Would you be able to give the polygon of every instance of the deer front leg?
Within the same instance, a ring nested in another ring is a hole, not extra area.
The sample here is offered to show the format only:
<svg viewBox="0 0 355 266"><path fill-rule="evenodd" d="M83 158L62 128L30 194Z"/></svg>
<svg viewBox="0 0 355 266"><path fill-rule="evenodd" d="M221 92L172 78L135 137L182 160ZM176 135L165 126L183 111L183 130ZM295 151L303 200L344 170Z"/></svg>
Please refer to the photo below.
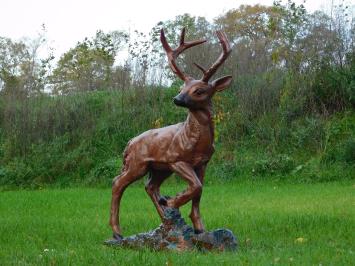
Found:
<svg viewBox="0 0 355 266"><path fill-rule="evenodd" d="M200 213L199 206L202 193L202 190L201 193L193 198L192 201L192 206L190 216L196 235L205 231L203 223L202 224ZM196 173L202 185L203 185L204 181L204 177L205 173L206 165L202 165L202 166L196 169Z"/></svg>
<svg viewBox="0 0 355 266"><path fill-rule="evenodd" d="M175 163L170 164L171 170L178 174L179 176L188 182L188 187L184 192L180 193L176 196L173 198L167 200L167 205L168 207L177 208L185 204L192 199L197 196L201 194L202 189L202 185L194 170L191 165L185 162L180 161Z"/></svg>

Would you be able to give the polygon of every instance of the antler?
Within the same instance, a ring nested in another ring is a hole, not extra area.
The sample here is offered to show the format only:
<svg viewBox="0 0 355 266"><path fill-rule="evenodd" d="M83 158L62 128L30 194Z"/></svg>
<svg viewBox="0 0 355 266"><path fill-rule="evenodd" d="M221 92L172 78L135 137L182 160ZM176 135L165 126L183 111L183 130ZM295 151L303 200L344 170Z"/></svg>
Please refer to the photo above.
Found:
<svg viewBox="0 0 355 266"><path fill-rule="evenodd" d="M164 49L166 52L168 59L169 65L172 70L181 80L186 81L188 78L177 66L175 61L180 54L185 50L192 47L203 43L207 41L205 40L201 40L186 42L184 41L185 37L185 28L183 28L181 32L179 48L178 46L176 49L172 49L169 44L168 44L165 36L164 29L161 29L161 34L160 39Z"/></svg>
<svg viewBox="0 0 355 266"><path fill-rule="evenodd" d="M213 65L207 70L206 70L200 65L196 63L194 63L196 67L200 69L203 73L202 81L207 82L214 75L217 70L223 63L227 58L229 55L231 51L230 44L227 37L225 33L221 31L216 31L217 36L222 46L222 53Z"/></svg>

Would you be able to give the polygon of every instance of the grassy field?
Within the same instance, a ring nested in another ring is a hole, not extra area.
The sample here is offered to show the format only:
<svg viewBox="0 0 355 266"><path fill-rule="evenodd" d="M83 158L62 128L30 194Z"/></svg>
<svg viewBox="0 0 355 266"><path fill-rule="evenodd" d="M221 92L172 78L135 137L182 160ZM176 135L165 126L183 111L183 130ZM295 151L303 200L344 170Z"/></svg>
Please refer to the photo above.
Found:
<svg viewBox="0 0 355 266"><path fill-rule="evenodd" d="M209 185L205 187L201 206L205 224L208 230L223 227L231 229L239 238L240 246L238 253L214 253L206 254L195 252L187 253L140 251L106 247L101 243L111 235L108 224L110 189L73 188L60 190L54 189L31 191L12 191L0 193L0 265L88 265L231 265L355 265L355 226L354 183L294 184L264 182ZM154 228L159 225L158 217L142 185L137 184L126 191L122 203L122 225L125 235L146 231ZM176 183L173 188L166 185L163 189L165 193L174 193L184 187ZM185 206L182 211L186 218L191 206Z"/></svg>

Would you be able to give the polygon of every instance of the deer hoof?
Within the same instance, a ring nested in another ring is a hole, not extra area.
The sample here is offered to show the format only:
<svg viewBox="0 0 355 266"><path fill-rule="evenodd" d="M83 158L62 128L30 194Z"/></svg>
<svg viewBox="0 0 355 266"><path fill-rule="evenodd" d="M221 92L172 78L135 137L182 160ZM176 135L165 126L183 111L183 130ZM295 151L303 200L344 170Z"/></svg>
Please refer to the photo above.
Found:
<svg viewBox="0 0 355 266"><path fill-rule="evenodd" d="M113 233L113 238L108 240L104 241L104 244L108 246L120 245L122 240L123 240L123 236L117 233Z"/></svg>
<svg viewBox="0 0 355 266"><path fill-rule="evenodd" d="M204 233L204 230L196 229L194 231L195 234L199 234Z"/></svg>
<svg viewBox="0 0 355 266"><path fill-rule="evenodd" d="M113 237L114 239L119 241L123 239L123 236L121 234L117 233L113 233Z"/></svg>
<svg viewBox="0 0 355 266"><path fill-rule="evenodd" d="M168 205L167 202L168 204L168 199L172 198L169 196L161 196L158 202L160 205L167 206Z"/></svg>

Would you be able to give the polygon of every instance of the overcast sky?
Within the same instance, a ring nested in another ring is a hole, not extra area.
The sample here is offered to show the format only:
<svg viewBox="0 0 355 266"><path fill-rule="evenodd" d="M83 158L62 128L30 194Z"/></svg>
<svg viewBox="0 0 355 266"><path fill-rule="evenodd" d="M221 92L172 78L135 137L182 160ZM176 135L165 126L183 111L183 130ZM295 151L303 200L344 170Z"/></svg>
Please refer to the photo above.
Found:
<svg viewBox="0 0 355 266"><path fill-rule="evenodd" d="M45 24L50 45L55 49L55 55L59 55L75 45L77 41L81 41L86 37L92 37L99 28L105 31L136 29L147 32L158 22L173 18L177 15L188 13L194 15L203 16L210 20L232 8L236 8L242 4L255 4L260 3L266 5L271 5L273 0L182 0L171 1L167 0L59 0L0 0L0 36L7 37L14 39L19 39L23 37L35 37L40 30L42 24ZM306 8L311 12L317 9L327 8L327 4L332 0L308 0L305 4ZM295 0L298 4L303 3L303 0Z"/></svg>

